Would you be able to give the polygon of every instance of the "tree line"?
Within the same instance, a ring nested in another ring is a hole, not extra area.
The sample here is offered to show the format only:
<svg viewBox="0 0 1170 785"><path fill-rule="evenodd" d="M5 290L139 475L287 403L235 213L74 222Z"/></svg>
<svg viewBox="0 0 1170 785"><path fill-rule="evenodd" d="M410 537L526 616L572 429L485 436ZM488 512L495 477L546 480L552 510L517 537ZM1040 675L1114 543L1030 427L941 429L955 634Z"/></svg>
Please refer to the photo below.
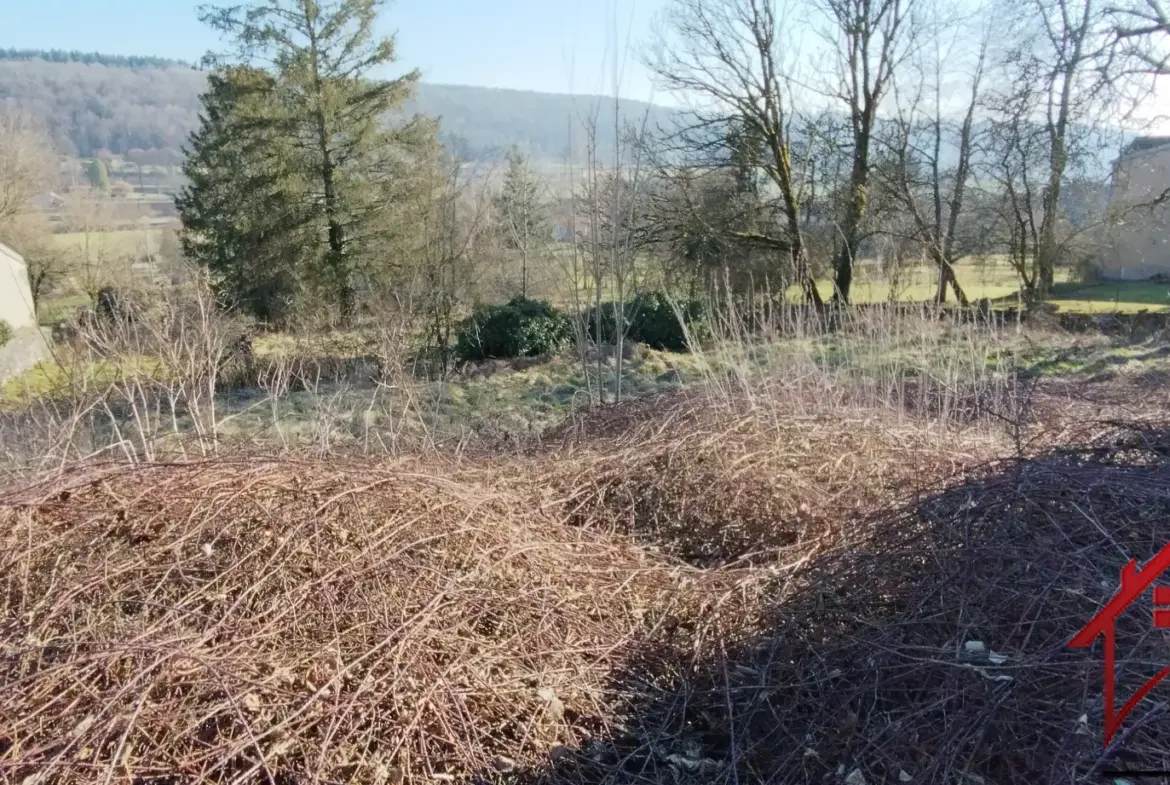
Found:
<svg viewBox="0 0 1170 785"><path fill-rule="evenodd" d="M145 68L117 67L76 60L45 61L39 58L0 59L0 104L27 113L38 120L60 154L87 158L102 154L126 155L135 150L151 164L179 165L186 137L198 123L199 95L206 86L206 74L187 67L159 67Z"/></svg>
<svg viewBox="0 0 1170 785"><path fill-rule="evenodd" d="M437 121L405 111L419 74L382 78L395 64L394 38L375 35L381 0L257 0L244 6L202 8L201 15L230 45L211 60L197 131L188 139L184 169L191 183L178 200L184 253L209 273L225 303L272 324L385 322L393 313L442 358L455 343L459 325L482 302L555 297L577 314L612 315L621 338L624 306L657 290L691 301L718 289L743 298L799 296L816 308L848 304L861 266L878 266L893 280L908 266L934 267L936 300L970 300L954 271L957 263L993 255L1011 264L1028 298L1050 293L1058 266L1093 259L1105 224L1104 183L1094 167L1165 67L1166 28L1156 0L1106 7L1097 0L1033 0L958 7L940 0L806 0L780 5L762 0L670 0L643 59L660 84L693 107L667 121L623 122L619 112L586 116L579 131L586 160L566 163L572 193L558 198L521 152L513 150L500 171L488 172L440 141ZM800 34L817 36L807 61L790 57ZM619 141L615 151L597 143L604 134Z"/></svg>
<svg viewBox="0 0 1170 785"><path fill-rule="evenodd" d="M152 56L124 56L74 50L50 50L32 49L0 48L0 61L21 61L40 60L56 63L75 63L92 64L122 68L154 68L158 69L171 68L194 68L194 65L181 60Z"/></svg>
<svg viewBox="0 0 1170 785"><path fill-rule="evenodd" d="M1035 0L960 7L932 0L818 0L780 5L762 0L672 0L645 62L663 87L704 108L682 114L672 127L628 128L625 159L594 163L579 185L569 219L584 269L637 285L638 259L658 258L664 274L690 290L715 274L723 280L798 287L809 304L827 303L816 279L832 280L831 302L849 303L859 258L922 259L937 268L936 300L968 300L953 270L957 262L976 254L998 254L1012 263L1027 295L1043 297L1053 289L1056 268L1089 249L1093 221L1086 206L1103 192L1091 165L1116 138L1119 123L1157 68L1158 6L1106 7L1097 0ZM265 0L243 11L207 11L204 19L241 45L213 76L186 170L194 185L181 202L191 254L239 282L234 289L247 302L293 302L289 291L313 279L314 302L328 289L344 319L354 312L356 292L382 282L404 254L385 245L403 239L401 207L456 163L434 144L434 126L420 118L389 129L374 120L406 100L416 75L385 83L369 79L371 69L393 62L393 41L373 39L370 27L380 3L354 0L325 13L318 5ZM527 294L531 245L548 245L550 216L517 218L512 206L532 203L539 186L520 176L524 162L514 157L508 166L506 196L492 205L503 246L519 255L519 292ZM814 20L822 79L809 84L808 67L786 56L796 28L778 13L798 6ZM256 205L255 217L226 213L227 205ZM474 221L485 211L463 205Z"/></svg>
<svg viewBox="0 0 1170 785"><path fill-rule="evenodd" d="M1107 5L1096 0L1036 0L959 5L918 0L813 0L801 5L818 36L816 71L792 58L792 19L781 19L777 11L795 6L756 0L672 0L649 65L666 88L697 98L703 107L673 138L680 153L698 160L711 153L710 128L735 128L749 162L776 194L767 231L749 235L757 247L775 250L774 277L796 281L809 301L820 306L823 296L814 284L818 267L833 279L831 301L849 302L857 260L883 246L888 254L911 252L938 268L937 299L967 299L954 274L955 263L976 253L1000 253L1014 266L1026 294L1043 297L1053 289L1056 267L1091 249L1083 208L1069 200L1092 192L1093 163L1111 146L1118 151L1121 127L1153 93L1156 75L1164 71L1165 19L1156 0ZM1151 22L1145 28L1134 26L1134 18Z"/></svg>
<svg viewBox="0 0 1170 785"><path fill-rule="evenodd" d="M206 90L208 72L164 58L105 56L23 50L0 58L0 102L30 112L42 122L61 154L86 158L110 154L153 165L180 165L187 135L199 125L199 96ZM560 163L571 146L568 122L588 109L597 97L543 94L465 86L420 84L405 105L405 110L443 118L440 135L447 147L458 147L479 160L498 158L513 144L519 144L534 157ZM638 118L649 108L637 101L623 101L616 110L622 118ZM667 118L669 110L649 106L655 117ZM603 144L611 150L615 142L606 137Z"/></svg>

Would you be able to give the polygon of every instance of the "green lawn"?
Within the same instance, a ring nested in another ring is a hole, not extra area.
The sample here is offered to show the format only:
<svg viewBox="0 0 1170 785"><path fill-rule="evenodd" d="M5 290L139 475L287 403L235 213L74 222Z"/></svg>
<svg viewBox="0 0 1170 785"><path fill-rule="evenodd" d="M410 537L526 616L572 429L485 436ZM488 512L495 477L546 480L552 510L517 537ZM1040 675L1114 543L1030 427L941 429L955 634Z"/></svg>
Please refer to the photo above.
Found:
<svg viewBox="0 0 1170 785"><path fill-rule="evenodd" d="M1070 281L1068 269L1057 269L1055 291L1049 301L1061 311L1085 313L1130 313L1145 310L1153 312L1170 310L1170 285L1142 281L1087 284ZM863 266L859 266L859 275L854 281L851 298L854 303L901 302L926 302L934 297L936 272L932 267L924 266L904 270L899 281L894 283L872 274ZM1013 305L1020 287L1015 271L1005 263L960 264L956 268L959 281L970 300L986 298L1005 306ZM817 281L823 297L832 296L832 281ZM798 301L802 295L795 286L788 294Z"/></svg>
<svg viewBox="0 0 1170 785"><path fill-rule="evenodd" d="M926 302L935 297L937 272L933 266L925 265L905 268L901 270L897 281L891 281L872 265L860 263L856 269L850 300L855 303L904 302ZM983 298L1000 300L1014 296L1019 290L1018 278L1013 268L1002 262L990 261L962 263L956 266L956 275L967 297L973 301ZM826 299L833 294L832 280L820 280L817 287ZM789 289L789 296L798 300L802 297L798 286ZM1067 271L1058 271L1058 276L1067 277ZM954 300L949 292L948 299Z"/></svg>
<svg viewBox="0 0 1170 785"><path fill-rule="evenodd" d="M1151 311L1160 312L1170 310L1170 285L1141 281L1126 282L1103 282L1090 285L1074 283L1058 283L1050 301L1062 311L1090 313Z"/></svg>
<svg viewBox="0 0 1170 785"><path fill-rule="evenodd" d="M74 315L80 307L91 304L90 298L84 294L71 294L46 298L38 307L38 322L43 326L51 326Z"/></svg>

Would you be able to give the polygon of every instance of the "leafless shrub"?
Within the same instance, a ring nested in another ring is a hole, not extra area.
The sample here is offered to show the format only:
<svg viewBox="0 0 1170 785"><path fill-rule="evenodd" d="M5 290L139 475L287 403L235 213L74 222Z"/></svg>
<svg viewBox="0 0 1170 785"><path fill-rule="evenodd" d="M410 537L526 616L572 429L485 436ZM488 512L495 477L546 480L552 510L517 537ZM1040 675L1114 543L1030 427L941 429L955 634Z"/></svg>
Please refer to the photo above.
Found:
<svg viewBox="0 0 1170 785"><path fill-rule="evenodd" d="M372 470L338 464L229 462L81 474L6 500L1 512L7 580L0 603L5 638L0 745L4 780L47 772L58 782L90 782L104 776L179 777L194 783L286 780L376 780L395 768L411 779L540 765L554 748L589 728L605 732L604 686L613 664L666 614L685 614L687 569L535 514L521 499L464 481L403 467Z"/></svg>

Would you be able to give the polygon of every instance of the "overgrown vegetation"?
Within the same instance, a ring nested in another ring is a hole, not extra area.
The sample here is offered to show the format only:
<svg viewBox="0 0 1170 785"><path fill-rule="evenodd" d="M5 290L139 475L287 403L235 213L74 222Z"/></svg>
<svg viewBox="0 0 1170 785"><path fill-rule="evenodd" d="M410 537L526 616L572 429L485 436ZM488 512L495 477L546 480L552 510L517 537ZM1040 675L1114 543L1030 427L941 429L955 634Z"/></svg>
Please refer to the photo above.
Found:
<svg viewBox="0 0 1170 785"><path fill-rule="evenodd" d="M95 155L86 178L65 185L32 114L0 121L0 230L24 250L37 311L87 304L54 324L53 358L0 388L0 781L254 783L819 783L1089 783L1113 766L1170 766L1154 724L1164 705L1140 699L1120 735L1103 737L1099 658L1068 643L1109 600L1119 576L1170 540L1169 315L1121 308L1170 305L1163 284L1073 280L1102 250L1109 215L1091 167L1107 146L1089 119L1118 111L1142 87L1164 29L1131 30L1138 9L1071 0L991 4L967 17L934 0L808 0L801 7L823 34L814 73L802 73L777 6L739 0L669 0L649 62L663 84L696 111L622 127L622 102L580 119L582 157L568 157L561 191L519 146L491 173L448 145L434 119L404 116L415 73L389 80L395 41L380 37L382 0L255 0L200 12L230 49L210 61L199 127L190 140L180 234L121 226L143 244L113 260L97 237L131 196L118 155ZM1115 622L1122 693L1159 671L1161 639L1127 616ZM1109 315L1057 312L1053 296L1100 302ZM958 113L941 108L957 84Z"/></svg>

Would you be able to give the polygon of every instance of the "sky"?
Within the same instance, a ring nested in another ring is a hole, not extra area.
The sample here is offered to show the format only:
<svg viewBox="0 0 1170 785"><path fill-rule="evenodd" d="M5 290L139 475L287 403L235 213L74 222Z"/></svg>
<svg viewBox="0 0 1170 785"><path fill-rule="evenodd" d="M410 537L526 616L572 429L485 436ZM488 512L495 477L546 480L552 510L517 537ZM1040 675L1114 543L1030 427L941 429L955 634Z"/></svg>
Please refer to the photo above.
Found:
<svg viewBox="0 0 1170 785"><path fill-rule="evenodd" d="M657 17L668 0L396 0L382 16L380 33L397 33L401 71L420 68L424 81L564 93L613 95L614 51L618 52L618 95L675 106L674 97L655 91L649 73L638 63L638 53L645 51ZM128 55L155 55L196 62L208 51L222 48L215 34L197 20L197 0L0 0L0 48L69 49ZM1163 85L1143 102L1138 114L1145 132L1170 133L1170 85ZM796 25L805 44L812 40L806 22Z"/></svg>
<svg viewBox="0 0 1170 785"><path fill-rule="evenodd" d="M643 47L662 0L397 0L383 16L381 33L396 32L402 70L418 67L428 82L560 92L613 94L613 41L618 41L621 96L643 100L655 98L649 74L636 62L635 51ZM193 0L0 0L0 48L67 49L126 55L154 55L196 62L206 51L220 47L216 35L198 21Z"/></svg>

